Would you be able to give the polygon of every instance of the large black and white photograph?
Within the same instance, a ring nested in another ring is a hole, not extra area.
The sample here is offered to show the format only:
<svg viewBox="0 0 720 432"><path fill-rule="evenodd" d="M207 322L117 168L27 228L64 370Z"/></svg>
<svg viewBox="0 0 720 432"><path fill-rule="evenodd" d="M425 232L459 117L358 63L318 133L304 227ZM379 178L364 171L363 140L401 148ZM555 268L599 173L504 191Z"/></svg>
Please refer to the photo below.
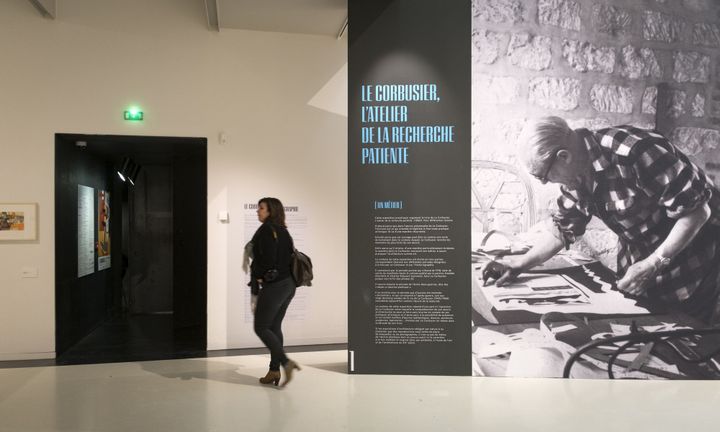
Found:
<svg viewBox="0 0 720 432"><path fill-rule="evenodd" d="M720 195L716 185L720 162L720 3L709 0L472 0L472 360L474 376L670 379L720 379L720 330L716 326L720 319Z"/></svg>

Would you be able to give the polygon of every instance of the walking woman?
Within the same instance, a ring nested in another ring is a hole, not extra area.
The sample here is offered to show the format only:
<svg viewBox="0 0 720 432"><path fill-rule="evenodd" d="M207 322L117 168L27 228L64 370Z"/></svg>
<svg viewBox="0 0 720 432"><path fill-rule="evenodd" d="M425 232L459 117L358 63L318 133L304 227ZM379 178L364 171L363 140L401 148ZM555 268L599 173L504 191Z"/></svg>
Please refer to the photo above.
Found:
<svg viewBox="0 0 720 432"><path fill-rule="evenodd" d="M254 331L270 351L271 359L268 373L258 381L263 384L273 384L277 386L281 378L280 367L282 366L285 376L282 386L286 386L291 381L294 370L300 370L298 364L288 358L285 353L283 346L282 322L288 307L295 294L296 286L291 273L291 262L292 240L285 223L284 206L277 198L266 198L259 199L257 212L258 218L262 224L252 238L251 288L252 294L251 307L254 313Z"/></svg>

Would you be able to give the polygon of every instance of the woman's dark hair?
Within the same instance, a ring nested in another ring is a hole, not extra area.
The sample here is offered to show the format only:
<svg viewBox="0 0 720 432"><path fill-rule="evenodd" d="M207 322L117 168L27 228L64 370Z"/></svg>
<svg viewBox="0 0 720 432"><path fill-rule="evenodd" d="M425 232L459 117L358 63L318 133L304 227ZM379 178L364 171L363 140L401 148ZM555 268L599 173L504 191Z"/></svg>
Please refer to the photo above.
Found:
<svg viewBox="0 0 720 432"><path fill-rule="evenodd" d="M276 198L268 197L263 197L258 202L258 207L261 203L265 203L269 212L268 221L273 224L279 225L286 228L284 207L280 200Z"/></svg>

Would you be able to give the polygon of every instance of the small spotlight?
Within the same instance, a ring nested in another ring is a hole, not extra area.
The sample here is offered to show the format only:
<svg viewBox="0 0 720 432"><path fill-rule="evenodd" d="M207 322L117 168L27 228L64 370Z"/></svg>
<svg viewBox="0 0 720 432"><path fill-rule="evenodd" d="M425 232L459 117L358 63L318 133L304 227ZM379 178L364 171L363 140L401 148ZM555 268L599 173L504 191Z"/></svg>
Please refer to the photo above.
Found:
<svg viewBox="0 0 720 432"><path fill-rule="evenodd" d="M120 178L124 181L128 181L134 186L141 168L142 167L129 157L123 158L120 170L117 171Z"/></svg>
<svg viewBox="0 0 720 432"><path fill-rule="evenodd" d="M141 166L133 161L131 161L131 165L130 166L126 172L127 177L131 184L134 186L136 181L137 181L141 168Z"/></svg>

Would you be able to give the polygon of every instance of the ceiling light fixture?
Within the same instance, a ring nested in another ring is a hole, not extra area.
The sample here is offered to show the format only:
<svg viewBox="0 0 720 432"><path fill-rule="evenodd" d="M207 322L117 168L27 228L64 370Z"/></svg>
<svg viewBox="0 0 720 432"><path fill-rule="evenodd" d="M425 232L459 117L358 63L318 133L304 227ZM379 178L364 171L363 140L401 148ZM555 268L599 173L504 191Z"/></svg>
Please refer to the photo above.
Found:
<svg viewBox="0 0 720 432"><path fill-rule="evenodd" d="M142 167L129 157L125 157L122 161L120 168L117 173L123 182L128 181L134 186L140 171Z"/></svg>

